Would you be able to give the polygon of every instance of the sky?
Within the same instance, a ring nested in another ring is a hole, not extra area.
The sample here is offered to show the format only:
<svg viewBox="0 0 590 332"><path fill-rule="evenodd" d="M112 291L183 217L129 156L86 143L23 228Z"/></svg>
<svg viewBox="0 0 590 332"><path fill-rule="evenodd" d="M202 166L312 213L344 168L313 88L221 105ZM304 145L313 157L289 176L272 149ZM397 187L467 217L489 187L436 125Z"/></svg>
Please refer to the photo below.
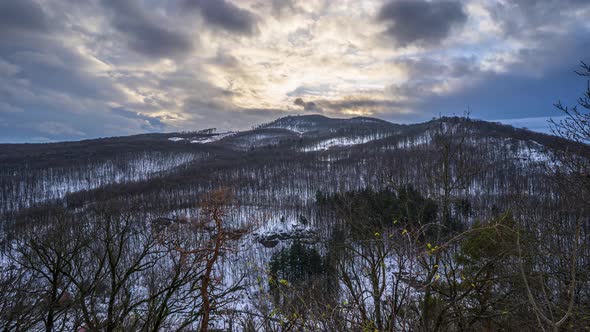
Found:
<svg viewBox="0 0 590 332"><path fill-rule="evenodd" d="M586 87L585 81L574 73L581 61L590 62L590 1L584 0L168 0L0 0L0 142L44 142L126 135L149 132L171 132L215 128L240 130L287 115L320 114L332 117L372 116L398 123L423 122L440 115L461 115L469 110L471 117L547 131L547 118L559 116L553 105L557 100L572 105Z"/></svg>

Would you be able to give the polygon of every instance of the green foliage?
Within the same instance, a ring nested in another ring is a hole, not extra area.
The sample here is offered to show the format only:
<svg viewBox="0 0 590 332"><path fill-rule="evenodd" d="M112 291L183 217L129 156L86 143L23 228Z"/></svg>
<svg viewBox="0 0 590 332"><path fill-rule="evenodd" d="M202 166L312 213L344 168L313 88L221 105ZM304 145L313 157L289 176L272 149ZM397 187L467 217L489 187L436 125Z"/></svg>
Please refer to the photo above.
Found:
<svg viewBox="0 0 590 332"><path fill-rule="evenodd" d="M289 247L283 249L272 256L270 263L270 273L273 278L279 280L286 280L292 283L301 283L313 276L325 273L326 269L322 256L318 253L316 249L312 247L307 247L297 240Z"/></svg>
<svg viewBox="0 0 590 332"><path fill-rule="evenodd" d="M511 213L508 212L501 215L490 222L486 223L477 222L472 226L472 230L464 240L461 247L461 254L458 256L459 262L487 260L498 258L508 254L514 249L515 241L515 234L513 230L515 223Z"/></svg>
<svg viewBox="0 0 590 332"><path fill-rule="evenodd" d="M331 275L327 260L322 257L315 248L303 244L296 240L292 245L274 254L271 259L270 264L269 279L270 293L274 308L284 317L289 317L289 320L303 318L308 314L314 314L306 311L308 307L314 303L320 307L332 304L337 298L337 286L333 284L335 278Z"/></svg>
<svg viewBox="0 0 590 332"><path fill-rule="evenodd" d="M450 303L454 315L462 318L457 322L465 328L474 329L495 329L503 324L505 324L501 322L509 318L506 314L519 309L519 304L510 299L518 292L520 279L513 271L511 264L516 254L516 235L515 230L516 224L511 213L507 212L487 222L475 222L466 233L453 259L443 263L453 266L453 278L442 279L436 287L439 294L450 294L457 293L461 294L466 302ZM477 319L469 320L463 317L477 317Z"/></svg>
<svg viewBox="0 0 590 332"><path fill-rule="evenodd" d="M390 190L374 191L370 189L327 195L320 192L316 192L316 202L321 206L333 211L341 220L345 221L354 237L369 237L383 230L394 226L398 227L417 226L435 222L437 213L437 204L432 200L424 197L409 185L396 190Z"/></svg>

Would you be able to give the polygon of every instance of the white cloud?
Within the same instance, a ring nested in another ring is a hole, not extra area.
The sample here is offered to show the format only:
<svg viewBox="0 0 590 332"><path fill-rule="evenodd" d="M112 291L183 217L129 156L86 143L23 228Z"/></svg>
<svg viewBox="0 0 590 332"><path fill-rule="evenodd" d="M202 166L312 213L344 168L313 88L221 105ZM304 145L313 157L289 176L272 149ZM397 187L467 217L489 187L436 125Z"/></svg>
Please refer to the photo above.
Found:
<svg viewBox="0 0 590 332"><path fill-rule="evenodd" d="M411 44L399 48L384 35L395 15L389 16L387 22L378 19L379 13L390 0L341 1L317 0L245 1L199 2L203 7L180 6L191 1L164 2L143 0L123 1L76 1L56 0L39 2L40 6L31 6L32 18L44 15L42 30L36 25L26 30L21 22L10 35L0 33L0 112L11 115L4 120L32 131L29 136L63 135L87 137L145 131L145 119L158 119L161 130L180 130L213 127L248 128L256 121L266 121L284 114L301 111L293 103L298 98L314 103L328 115L358 114L415 117L419 120L441 112L438 104L429 104L437 98L452 98L499 75L524 76L540 79L551 68L563 66L562 50L574 49L574 33L588 28L584 15L590 6L566 6L557 17L546 16L560 1L551 0L539 8L529 9L523 0L514 8L495 0L460 1L468 20L448 31L441 40L424 47ZM111 111L117 107L141 116L124 118ZM40 120L50 124L43 127L35 126ZM497 117L492 113L480 115L489 118ZM91 124L101 120L100 128ZM424 34L409 34L424 39Z"/></svg>

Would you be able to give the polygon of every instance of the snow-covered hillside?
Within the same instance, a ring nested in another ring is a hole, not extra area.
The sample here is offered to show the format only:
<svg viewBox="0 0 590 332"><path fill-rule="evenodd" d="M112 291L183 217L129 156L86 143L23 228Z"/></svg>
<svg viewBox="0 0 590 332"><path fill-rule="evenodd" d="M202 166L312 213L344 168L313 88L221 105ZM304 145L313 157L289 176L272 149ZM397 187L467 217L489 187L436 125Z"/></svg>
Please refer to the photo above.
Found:
<svg viewBox="0 0 590 332"><path fill-rule="evenodd" d="M311 144L300 149L300 151L307 152L316 151L327 150L334 147L344 147L357 145L366 143L386 137L390 135L382 134L377 135L366 136L348 137L333 137L326 139L321 140L317 142Z"/></svg>

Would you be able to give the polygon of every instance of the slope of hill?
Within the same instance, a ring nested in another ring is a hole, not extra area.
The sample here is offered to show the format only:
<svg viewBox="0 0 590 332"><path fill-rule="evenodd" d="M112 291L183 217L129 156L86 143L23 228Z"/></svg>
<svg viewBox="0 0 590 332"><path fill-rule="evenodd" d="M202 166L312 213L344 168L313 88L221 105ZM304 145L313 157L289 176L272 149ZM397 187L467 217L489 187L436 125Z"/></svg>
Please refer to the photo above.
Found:
<svg viewBox="0 0 590 332"><path fill-rule="evenodd" d="M71 142L44 144L10 144L0 145L2 200L1 211L14 211L44 201L63 198L81 191L115 185L126 188L129 182L142 182L141 186L151 187L160 178L171 183L194 173L199 173L183 184L192 187L188 192L204 187L197 179L210 177L214 174L229 174L250 186L252 181L259 183L281 174L283 165L290 164L300 168L288 179L298 187L303 183L315 183L315 186L297 189L299 198L289 198L305 202L319 188L334 190L341 187L334 182L345 174L350 178L343 188L357 188L370 185L380 187L383 176L401 173L400 167L410 173L418 167L419 160L433 159L437 135L465 136L469 144L465 147L479 163L490 164L503 163L503 168L510 169L510 173L531 173L529 166L547 164L553 156L546 150L576 145L556 137L489 122L456 118L443 118L415 125L398 125L372 118L333 119L317 115L284 117L249 131L222 134L197 132L187 133L151 134ZM263 162L268 171L258 179L249 176L244 180L241 173ZM267 182L280 191L286 179ZM422 187L425 179L419 175L410 182ZM323 177L309 176L320 166ZM361 163L376 167L354 171ZM273 194L272 202L285 196L284 192ZM474 187L486 188L486 183L472 183ZM583 153L588 149L576 146Z"/></svg>
<svg viewBox="0 0 590 332"><path fill-rule="evenodd" d="M260 125L258 128L280 128L290 130L296 133L303 134L311 134L315 132L319 133L332 132L341 129L349 128L362 129L380 129L397 127L396 125L380 119L365 117L356 117L348 119L338 119L330 118L320 115L307 115L305 116L289 116L278 119L267 124Z"/></svg>
<svg viewBox="0 0 590 332"><path fill-rule="evenodd" d="M487 220L496 220L507 211L535 234L539 227L548 227L550 235L573 229L563 207L567 205L551 171L560 164L560 150L576 151L580 159L590 160L590 147L559 138L499 124L462 118L443 118L419 124L398 125L371 118L332 119L321 116L285 117L252 130L226 133L204 132L152 134L64 143L0 145L0 250L0 260L12 267L16 256L12 247L39 242L28 238L31 233L43 240L64 215L72 219L74 230L95 232L81 235L83 252L74 251L83 285L87 275L108 276L96 255L113 247L112 224L119 225L120 247L125 249L124 265L149 252L144 269L129 268L135 279L122 287L139 304L152 287L163 287L176 278L168 269L175 264L184 272L187 254L215 242L210 240L223 233L227 247L214 265L214 289L232 289L236 297L223 298L226 308L213 314L219 317L214 326L224 330L236 315L243 319L252 313L256 321L275 314L259 313L261 307L277 305L276 280L291 294L296 287L300 270L304 280L317 272L320 286L312 291L334 289L336 304L349 300L344 278L357 278L360 295L375 291L366 273L354 274L360 263L363 271L380 271L384 295L394 291L389 277L396 276L396 286L420 300L425 294L421 283L431 275L432 266L420 267L434 257L439 237L455 234ZM170 315L174 321L183 310L200 310L193 285L202 271L196 263L196 276L185 277L170 305L180 309ZM225 187L236 196L222 203L225 232L219 232L207 222L208 194ZM434 264L454 268L462 248L459 241L447 247ZM475 303L462 278L440 277L437 283L463 286L469 306ZM63 233L56 227L57 239L67 238L64 249L79 239L76 232ZM385 255L374 259L379 265L367 266L359 252L366 249L368 254L381 253ZM96 312L104 311L105 293L96 292ZM0 267L0 278L11 277L10 271ZM561 249L564 241L558 236L550 239ZM312 301L331 301L314 293ZM192 251L179 245L196 242ZM500 238L493 235L489 251ZM81 293L76 283L69 291ZM338 250L347 250L351 256L341 255ZM98 278L96 290L105 282ZM509 256L504 266L514 263ZM149 311L147 303L140 310ZM334 267L340 275L332 275Z"/></svg>

